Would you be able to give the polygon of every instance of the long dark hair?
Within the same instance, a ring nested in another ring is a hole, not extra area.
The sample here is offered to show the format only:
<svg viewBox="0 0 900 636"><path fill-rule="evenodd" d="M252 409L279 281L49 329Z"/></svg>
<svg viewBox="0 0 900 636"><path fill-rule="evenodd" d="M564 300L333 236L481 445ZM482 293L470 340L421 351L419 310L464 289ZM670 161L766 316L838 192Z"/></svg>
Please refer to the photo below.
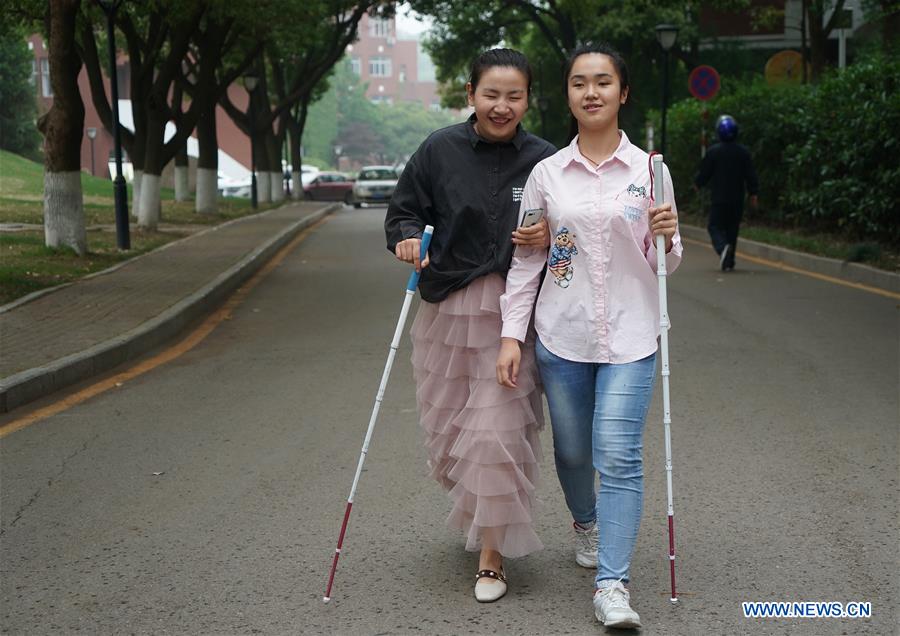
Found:
<svg viewBox="0 0 900 636"><path fill-rule="evenodd" d="M618 75L622 92L629 88L629 77L628 70L625 60L619 52L607 43L588 43L578 47L567 60L564 70L563 81L563 94L568 103L568 83L574 63L580 56L588 54L602 54L609 57ZM570 115L570 129L567 143L571 142L578 133L578 124L574 115Z"/></svg>
<svg viewBox="0 0 900 636"><path fill-rule="evenodd" d="M475 59L472 65L469 79L473 92L477 87L483 73L493 67L508 67L520 70L527 80L527 91L530 96L532 81L532 71L525 55L518 51L512 49L500 48L485 51Z"/></svg>

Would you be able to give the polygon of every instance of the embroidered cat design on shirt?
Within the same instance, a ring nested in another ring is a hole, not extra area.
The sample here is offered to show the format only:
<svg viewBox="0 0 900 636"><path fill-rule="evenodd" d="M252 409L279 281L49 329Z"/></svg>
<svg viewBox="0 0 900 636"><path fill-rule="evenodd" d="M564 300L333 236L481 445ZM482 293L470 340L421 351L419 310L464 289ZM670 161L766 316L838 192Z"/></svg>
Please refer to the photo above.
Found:
<svg viewBox="0 0 900 636"><path fill-rule="evenodd" d="M626 190L627 194L633 197L638 198L647 198L647 192L644 186L639 187L632 183L628 187Z"/></svg>
<svg viewBox="0 0 900 636"><path fill-rule="evenodd" d="M556 236L554 244L551 248L548 263L549 270L554 277L554 282L562 288L567 288L573 276L574 268L572 264L572 257L578 254L577 248L575 244L575 234L570 232L569 228L562 226Z"/></svg>
<svg viewBox="0 0 900 636"><path fill-rule="evenodd" d="M637 186L632 183L627 188L617 199L623 204L622 215L631 223L635 223L640 221L644 217L647 206L647 194L645 186Z"/></svg>

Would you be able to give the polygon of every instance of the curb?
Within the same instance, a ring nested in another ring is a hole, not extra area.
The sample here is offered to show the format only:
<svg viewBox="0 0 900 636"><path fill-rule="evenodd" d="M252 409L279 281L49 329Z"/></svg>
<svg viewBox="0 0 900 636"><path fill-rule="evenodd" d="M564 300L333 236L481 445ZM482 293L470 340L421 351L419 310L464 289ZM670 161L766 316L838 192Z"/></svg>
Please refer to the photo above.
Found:
<svg viewBox="0 0 900 636"><path fill-rule="evenodd" d="M116 366L141 355L174 337L195 320L218 306L236 289L259 269L280 249L301 231L338 209L341 205L333 204L300 219L260 246L200 289L134 329L83 351L59 359L51 363L9 376L0 381L0 413L4 413L61 389L109 370Z"/></svg>
<svg viewBox="0 0 900 636"><path fill-rule="evenodd" d="M788 249L741 238L738 240L738 257L743 253L813 272L880 289L900 295L900 274L874 268L865 265L802 253ZM709 237L705 229L699 227L681 224L679 228L682 236L709 244Z"/></svg>

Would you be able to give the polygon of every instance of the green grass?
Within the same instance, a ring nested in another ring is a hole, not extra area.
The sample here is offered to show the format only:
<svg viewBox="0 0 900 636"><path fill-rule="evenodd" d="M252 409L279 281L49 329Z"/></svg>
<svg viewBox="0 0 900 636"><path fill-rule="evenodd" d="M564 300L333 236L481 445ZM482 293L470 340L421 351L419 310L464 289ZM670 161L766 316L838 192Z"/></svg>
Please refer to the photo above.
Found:
<svg viewBox="0 0 900 636"><path fill-rule="evenodd" d="M43 224L43 165L0 149L0 222ZM195 213L193 201L174 202L174 189L161 188L162 212L160 222L168 224L215 225L228 220L253 213L249 199L225 198L219 200L219 213L215 215L199 215ZM114 224L114 198L112 181L82 173L81 177L86 225ZM128 184L129 211L131 210L133 190L132 185Z"/></svg>
<svg viewBox="0 0 900 636"><path fill-rule="evenodd" d="M229 198L220 199L218 215L201 215L194 213L194 201L175 202L173 189L162 188L161 231L149 232L138 230L134 218L130 220L132 249L125 253L116 249L113 183L109 180L82 173L82 181L85 221L88 228L88 254L82 257L67 249L46 248L42 231L9 232L0 234L0 304L4 304L31 292L69 282L151 250L196 231L199 226L209 226L274 207L266 204L253 211L249 199ZM0 149L0 223L18 223L43 225L43 165ZM132 187L129 183L129 211L131 204Z"/></svg>
<svg viewBox="0 0 900 636"><path fill-rule="evenodd" d="M82 258L68 248L50 248L45 246L43 232L37 231L24 231L0 234L0 304L5 304L33 292L73 281L144 253L185 235L181 233L138 233L132 236L132 251L122 252L117 249L115 233L104 231L89 232L89 241L92 247L91 252Z"/></svg>

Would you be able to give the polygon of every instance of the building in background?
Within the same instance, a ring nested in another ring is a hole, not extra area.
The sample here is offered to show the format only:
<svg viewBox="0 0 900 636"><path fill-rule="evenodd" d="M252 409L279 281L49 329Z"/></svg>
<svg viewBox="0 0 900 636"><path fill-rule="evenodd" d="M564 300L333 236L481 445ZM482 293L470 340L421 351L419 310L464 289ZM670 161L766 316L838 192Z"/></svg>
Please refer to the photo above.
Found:
<svg viewBox="0 0 900 636"><path fill-rule="evenodd" d="M437 85L434 66L429 56L424 50L419 36L398 32L396 18L375 18L365 15L360 23L358 41L349 47L347 51L353 69L364 83L368 84L366 95L372 101L378 103L421 102L426 108L440 109L440 98L437 93Z"/></svg>
<svg viewBox="0 0 900 636"><path fill-rule="evenodd" d="M721 43L734 42L751 49L765 49L774 50L801 48L801 34L802 14L804 2L800 0L750 0L749 7L741 11L715 9L707 5L700 8L699 19L700 32L705 41L701 48L714 46L716 42ZM829 58L837 61L838 42L841 37L849 37L864 24L865 18L860 0L846 0L843 11L848 12L849 27L842 33L837 29L829 35ZM827 8L823 19L828 21L833 11ZM758 19L767 14L776 18L770 21Z"/></svg>

